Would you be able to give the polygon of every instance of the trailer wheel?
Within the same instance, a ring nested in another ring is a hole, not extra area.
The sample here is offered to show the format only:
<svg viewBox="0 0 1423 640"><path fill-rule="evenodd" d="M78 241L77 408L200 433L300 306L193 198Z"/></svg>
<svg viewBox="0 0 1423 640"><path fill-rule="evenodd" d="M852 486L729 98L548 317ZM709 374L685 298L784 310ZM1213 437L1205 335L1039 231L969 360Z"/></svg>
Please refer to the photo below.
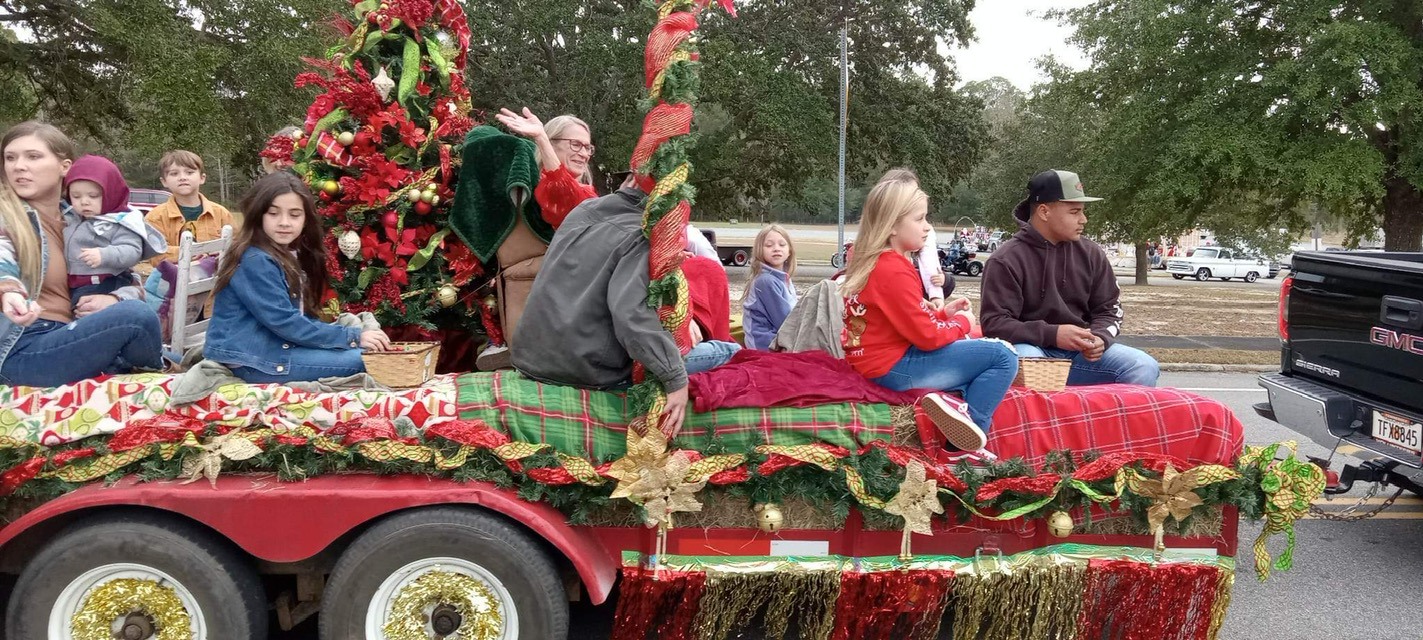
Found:
<svg viewBox="0 0 1423 640"><path fill-rule="evenodd" d="M319 623L321 640L394 637L456 637L467 640L563 640L567 636L568 610L566 591L551 560L529 536L497 517L463 508L439 507L400 514L386 519L357 538L338 560L324 594Z"/></svg>
<svg viewBox="0 0 1423 640"><path fill-rule="evenodd" d="M749 253L743 249L738 249L733 252L731 259L732 265L738 267L745 266L749 261Z"/></svg>
<svg viewBox="0 0 1423 640"><path fill-rule="evenodd" d="M268 622L263 590L253 568L232 550L204 530L187 522L146 515L128 515L90 519L70 528L45 546L26 566L16 584L7 609L6 638L134 638L144 640L232 638L246 640L266 640Z"/></svg>

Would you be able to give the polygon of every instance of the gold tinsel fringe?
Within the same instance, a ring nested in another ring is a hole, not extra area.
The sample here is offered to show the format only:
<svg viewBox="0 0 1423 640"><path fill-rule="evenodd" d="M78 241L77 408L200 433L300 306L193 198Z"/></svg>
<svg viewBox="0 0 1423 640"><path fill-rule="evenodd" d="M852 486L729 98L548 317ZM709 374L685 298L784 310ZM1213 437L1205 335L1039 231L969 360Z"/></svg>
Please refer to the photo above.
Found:
<svg viewBox="0 0 1423 640"><path fill-rule="evenodd" d="M1206 640L1216 640L1219 632L1224 622L1227 611L1231 602L1233 585L1235 577L1234 571L1222 571L1219 580L1216 596L1211 609L1211 621Z"/></svg>
<svg viewBox="0 0 1423 640"><path fill-rule="evenodd" d="M783 640L793 617L800 623L800 640L827 640L833 630L835 606L840 590L840 572L835 570L800 571L790 562L784 568L767 573L708 572L707 585L694 626L700 640L725 640L732 632L746 627L764 607L765 637L769 640Z"/></svg>
<svg viewBox="0 0 1423 640"><path fill-rule="evenodd" d="M953 640L1067 640L1075 637L1086 567L1079 564L1056 564L1045 560L1021 567L1002 566L997 570L959 573L956 580L953 607ZM992 566L988 560L985 568Z"/></svg>

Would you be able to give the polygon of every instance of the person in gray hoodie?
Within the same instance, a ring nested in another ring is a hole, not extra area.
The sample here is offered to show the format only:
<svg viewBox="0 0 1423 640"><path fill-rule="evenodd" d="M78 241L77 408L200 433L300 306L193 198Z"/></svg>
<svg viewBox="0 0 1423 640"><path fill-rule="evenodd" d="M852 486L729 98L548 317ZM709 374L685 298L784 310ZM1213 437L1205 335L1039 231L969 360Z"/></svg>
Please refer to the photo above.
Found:
<svg viewBox="0 0 1423 640"><path fill-rule="evenodd" d="M643 203L647 195L629 177L616 193L582 202L565 219L554 236L516 329L519 340L511 347L513 367L530 378L542 382L594 389L620 389L631 384L634 360L643 363L648 373L661 382L668 395L660 427L672 438L680 431L688 399L686 366L673 336L663 327L655 309L647 304L650 244L642 232Z"/></svg>
<svg viewBox="0 0 1423 640"><path fill-rule="evenodd" d="M1150 355L1118 342L1123 316L1115 273L1102 247L1082 237L1086 222L1085 204L1101 199L1087 196L1076 172L1052 170L1035 174L1028 184L1028 196L1013 211L1021 229L990 257L983 273L981 322L984 336L1012 342L1020 356L1072 359L1068 385L1084 385L1119 383L1156 386L1160 366Z"/></svg>

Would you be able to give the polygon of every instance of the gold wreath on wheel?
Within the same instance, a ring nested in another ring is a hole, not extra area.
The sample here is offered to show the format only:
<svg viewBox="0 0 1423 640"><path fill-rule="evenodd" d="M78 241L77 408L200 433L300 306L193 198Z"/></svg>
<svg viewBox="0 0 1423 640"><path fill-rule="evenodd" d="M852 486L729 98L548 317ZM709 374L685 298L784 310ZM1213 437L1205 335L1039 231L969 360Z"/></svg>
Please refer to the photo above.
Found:
<svg viewBox="0 0 1423 640"><path fill-rule="evenodd" d="M475 577L448 571L429 571L400 589L391 605L383 631L387 640L426 640L430 637L428 628L432 626L443 634L439 637L455 636L465 640L495 640L501 636L505 621L499 602L486 584ZM448 630L438 628L442 621L435 619L443 613L445 624L457 620L457 625Z"/></svg>
<svg viewBox="0 0 1423 640"><path fill-rule="evenodd" d="M111 640L115 637L114 622L136 616L145 618L144 623L152 626L154 640L189 640L192 636L190 615L174 589L152 580L129 578L119 578L104 583L91 590L80 608L70 619L71 635L72 640Z"/></svg>

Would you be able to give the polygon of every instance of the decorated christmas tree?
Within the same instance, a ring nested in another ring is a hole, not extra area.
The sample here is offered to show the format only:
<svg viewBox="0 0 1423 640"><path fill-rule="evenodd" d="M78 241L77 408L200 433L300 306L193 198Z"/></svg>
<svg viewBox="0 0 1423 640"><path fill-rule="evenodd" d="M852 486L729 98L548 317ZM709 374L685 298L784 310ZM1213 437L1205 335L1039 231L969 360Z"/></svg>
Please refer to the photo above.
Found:
<svg viewBox="0 0 1423 640"><path fill-rule="evenodd" d="M330 288L327 311L372 312L397 338L438 337L449 331L481 332L483 265L449 229L448 220L464 135L477 124L470 117L470 97L463 80L470 33L464 12L455 0L368 0L353 2L352 15L333 22L346 39L330 49L324 59L307 59L313 70L298 75L295 85L322 89L307 112L303 128L287 142L275 139L263 156L287 163L312 186L325 224Z"/></svg>

